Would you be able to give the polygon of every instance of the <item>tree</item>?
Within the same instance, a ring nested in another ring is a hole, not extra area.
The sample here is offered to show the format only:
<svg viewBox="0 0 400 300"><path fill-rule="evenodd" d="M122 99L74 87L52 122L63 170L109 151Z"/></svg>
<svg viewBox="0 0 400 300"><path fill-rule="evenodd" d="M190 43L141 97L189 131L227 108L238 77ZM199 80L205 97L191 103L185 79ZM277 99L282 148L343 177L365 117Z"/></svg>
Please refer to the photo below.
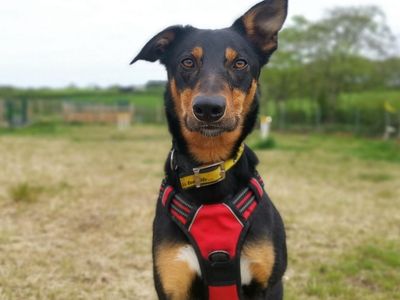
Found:
<svg viewBox="0 0 400 300"><path fill-rule="evenodd" d="M394 47L394 37L386 23L384 14L380 8L375 6L367 6L363 7L339 7L329 10L323 18L314 22L301 17L294 17L291 25L280 34L280 48L276 56L272 58L269 70L263 74L262 79L266 83L269 95L273 96L279 102L295 95L307 97L313 99L319 106L322 114L321 119L326 122L333 122L338 99L343 92L351 91L366 85L374 78L374 67L370 60L375 59L383 60L389 57Z"/></svg>

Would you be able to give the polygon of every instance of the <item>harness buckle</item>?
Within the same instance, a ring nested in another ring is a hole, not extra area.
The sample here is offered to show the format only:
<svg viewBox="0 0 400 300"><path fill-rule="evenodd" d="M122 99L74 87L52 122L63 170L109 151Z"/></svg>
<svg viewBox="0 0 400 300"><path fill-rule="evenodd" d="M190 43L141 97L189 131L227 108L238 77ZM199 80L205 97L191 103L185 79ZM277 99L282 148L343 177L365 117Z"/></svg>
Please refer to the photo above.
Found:
<svg viewBox="0 0 400 300"><path fill-rule="evenodd" d="M213 164L200 167L193 168L194 177L196 189L201 187L206 186L217 183L225 179L226 175L226 169L225 171L224 160ZM220 169L220 178L214 181L210 182L202 182L201 177L201 171L209 169L214 167L219 167Z"/></svg>
<svg viewBox="0 0 400 300"><path fill-rule="evenodd" d="M213 262L214 263L224 263L229 261L230 260L230 256L228 252L223 250L218 250L211 252L208 257L209 261Z"/></svg>

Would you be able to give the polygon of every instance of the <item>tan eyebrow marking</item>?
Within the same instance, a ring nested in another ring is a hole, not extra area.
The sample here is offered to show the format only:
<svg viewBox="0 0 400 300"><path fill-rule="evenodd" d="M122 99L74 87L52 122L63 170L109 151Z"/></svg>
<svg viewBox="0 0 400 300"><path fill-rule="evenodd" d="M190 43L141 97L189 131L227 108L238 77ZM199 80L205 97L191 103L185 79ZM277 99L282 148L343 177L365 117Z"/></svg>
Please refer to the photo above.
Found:
<svg viewBox="0 0 400 300"><path fill-rule="evenodd" d="M198 46L198 47L193 48L192 52L191 52L194 57L199 61L202 59L203 55L203 48Z"/></svg>
<svg viewBox="0 0 400 300"><path fill-rule="evenodd" d="M232 62L238 55L238 53L233 49L229 47L227 49L226 47L225 54L225 58L226 58L228 62Z"/></svg>

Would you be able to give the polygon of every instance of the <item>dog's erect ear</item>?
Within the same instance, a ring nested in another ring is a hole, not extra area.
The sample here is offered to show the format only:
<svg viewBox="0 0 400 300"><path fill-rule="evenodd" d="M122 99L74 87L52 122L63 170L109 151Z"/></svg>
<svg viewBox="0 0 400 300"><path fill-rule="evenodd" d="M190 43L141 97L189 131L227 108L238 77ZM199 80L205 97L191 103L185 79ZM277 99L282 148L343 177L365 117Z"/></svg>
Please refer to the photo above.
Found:
<svg viewBox="0 0 400 300"><path fill-rule="evenodd" d="M139 60L144 60L154 62L161 58L167 50L176 39L179 34L185 29L181 26L171 26L162 31L152 38L142 49L138 55L134 58L130 64L132 64Z"/></svg>
<svg viewBox="0 0 400 300"><path fill-rule="evenodd" d="M248 11L240 18L233 23L232 28L244 35L253 43L261 55L270 55L277 47L277 34L283 25L287 15L288 0L266 0L257 4Z"/></svg>

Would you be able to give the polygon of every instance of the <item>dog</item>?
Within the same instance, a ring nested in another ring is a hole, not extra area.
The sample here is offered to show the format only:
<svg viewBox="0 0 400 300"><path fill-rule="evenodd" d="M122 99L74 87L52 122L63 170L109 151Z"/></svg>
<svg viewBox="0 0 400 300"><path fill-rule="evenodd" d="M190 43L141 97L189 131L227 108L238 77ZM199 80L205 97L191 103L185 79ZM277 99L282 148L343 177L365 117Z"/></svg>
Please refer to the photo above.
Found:
<svg viewBox="0 0 400 300"><path fill-rule="evenodd" d="M169 131L172 136L172 147L165 164L165 178L161 186L153 226L153 266L155 287L159 298L175 300L196 299L224 300L247 299L283 300L283 285L282 280L287 264L286 238L283 222L278 212L264 190L262 181L256 171L257 157L243 142L256 124L259 105L258 80L261 68L267 63L278 45L278 34L287 16L287 0L267 0L259 3L234 22L231 27L217 30L203 30L188 26L171 26L155 35L142 49L131 63L141 60L152 62L159 60L166 68L168 79L164 100Z"/></svg>

